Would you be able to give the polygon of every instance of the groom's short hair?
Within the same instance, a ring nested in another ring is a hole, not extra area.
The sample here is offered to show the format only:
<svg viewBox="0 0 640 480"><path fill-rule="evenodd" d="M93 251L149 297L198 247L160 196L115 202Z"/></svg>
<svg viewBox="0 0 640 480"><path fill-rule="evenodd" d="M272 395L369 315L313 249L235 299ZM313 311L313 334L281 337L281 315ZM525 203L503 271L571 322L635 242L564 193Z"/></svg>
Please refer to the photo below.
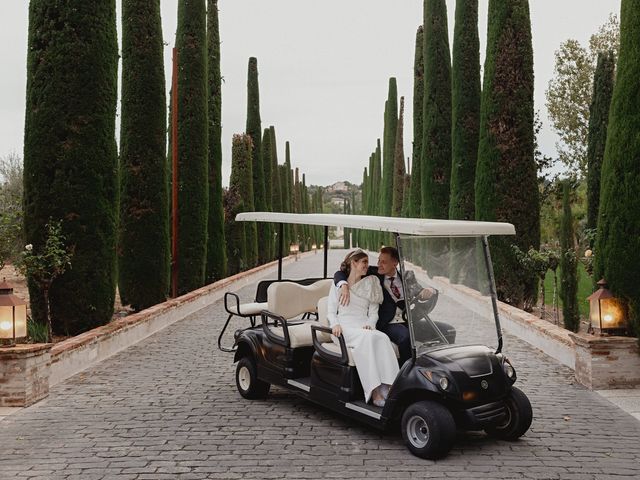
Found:
<svg viewBox="0 0 640 480"><path fill-rule="evenodd" d="M385 246L380 249L379 253L382 254L386 254L390 256L394 261L399 262L399 256L398 251L395 247Z"/></svg>

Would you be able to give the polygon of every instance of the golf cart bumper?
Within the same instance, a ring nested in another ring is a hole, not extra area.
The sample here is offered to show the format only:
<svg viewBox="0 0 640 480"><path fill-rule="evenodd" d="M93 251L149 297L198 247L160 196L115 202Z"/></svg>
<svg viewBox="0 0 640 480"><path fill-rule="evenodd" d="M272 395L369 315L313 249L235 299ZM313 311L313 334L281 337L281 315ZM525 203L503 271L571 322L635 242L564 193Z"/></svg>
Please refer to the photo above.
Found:
<svg viewBox="0 0 640 480"><path fill-rule="evenodd" d="M460 423L470 429L482 429L486 427L500 422L506 417L507 413L504 402L503 400L494 402L463 410L460 412L459 421Z"/></svg>

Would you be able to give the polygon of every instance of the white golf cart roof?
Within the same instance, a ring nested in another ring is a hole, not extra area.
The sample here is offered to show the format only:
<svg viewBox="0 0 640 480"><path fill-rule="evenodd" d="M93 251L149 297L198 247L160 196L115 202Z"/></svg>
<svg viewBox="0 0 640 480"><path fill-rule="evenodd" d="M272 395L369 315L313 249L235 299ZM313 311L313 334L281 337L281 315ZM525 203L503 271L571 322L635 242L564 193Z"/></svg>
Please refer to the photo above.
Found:
<svg viewBox="0 0 640 480"><path fill-rule="evenodd" d="M429 219L333 214L306 214L263 212L246 212L236 215L236 221L251 221L290 224L298 224L334 227L343 227L381 231L412 235L440 237L459 236L515 235L515 228L511 223Z"/></svg>

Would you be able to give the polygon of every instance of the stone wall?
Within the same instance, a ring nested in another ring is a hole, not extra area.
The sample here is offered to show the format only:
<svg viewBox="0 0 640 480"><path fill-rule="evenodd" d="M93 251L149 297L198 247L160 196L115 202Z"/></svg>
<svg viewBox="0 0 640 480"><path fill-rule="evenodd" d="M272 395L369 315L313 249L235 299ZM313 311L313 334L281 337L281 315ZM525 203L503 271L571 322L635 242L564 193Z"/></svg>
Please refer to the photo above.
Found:
<svg viewBox="0 0 640 480"><path fill-rule="evenodd" d="M570 335L575 344L575 376L578 381L589 388L597 390L602 389L631 388L640 387L640 354L638 344L638 339L634 338L614 336L599 336L571 333Z"/></svg>
<svg viewBox="0 0 640 480"><path fill-rule="evenodd" d="M0 348L0 407L15 407L28 406L46 397L49 391L49 378L51 359L50 350L51 344L37 344L31 345L25 344L12 347Z"/></svg>

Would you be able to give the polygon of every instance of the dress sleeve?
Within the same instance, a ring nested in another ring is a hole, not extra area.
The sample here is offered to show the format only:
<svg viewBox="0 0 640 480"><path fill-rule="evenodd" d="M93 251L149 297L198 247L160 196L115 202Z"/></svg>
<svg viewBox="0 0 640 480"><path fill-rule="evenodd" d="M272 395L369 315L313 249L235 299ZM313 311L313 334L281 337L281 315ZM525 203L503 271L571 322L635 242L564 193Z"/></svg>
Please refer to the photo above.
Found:
<svg viewBox="0 0 640 480"><path fill-rule="evenodd" d="M334 327L335 325L339 324L337 316L338 308L338 302L337 287L332 286L329 293L327 307L327 317L330 327Z"/></svg>
<svg viewBox="0 0 640 480"><path fill-rule="evenodd" d="M370 302L369 304L368 311L368 317L366 323L366 324L374 329L376 328L377 320L378 322L378 317L379 303Z"/></svg>

